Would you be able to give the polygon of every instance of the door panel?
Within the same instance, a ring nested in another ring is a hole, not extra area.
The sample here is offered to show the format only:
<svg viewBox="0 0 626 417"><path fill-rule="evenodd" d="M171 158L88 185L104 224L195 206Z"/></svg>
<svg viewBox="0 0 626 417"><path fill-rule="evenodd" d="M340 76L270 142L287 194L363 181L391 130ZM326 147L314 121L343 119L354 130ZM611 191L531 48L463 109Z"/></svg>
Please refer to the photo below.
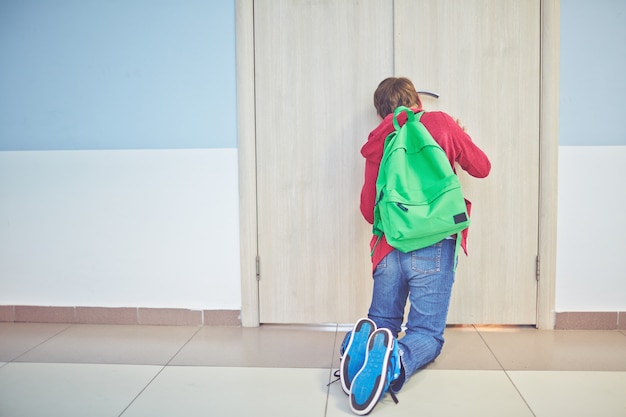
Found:
<svg viewBox="0 0 626 417"><path fill-rule="evenodd" d="M258 245L260 261L260 322L295 323L353 322L367 310L371 293L371 266L367 245L372 230L361 217L358 206L364 163L359 151L370 129L376 122L371 95L378 82L392 72L392 5L390 1L328 0L256 0L254 6L255 28L255 63L257 146Z"/></svg>
<svg viewBox="0 0 626 417"><path fill-rule="evenodd" d="M538 246L540 50L540 1L464 0L397 0L395 19L395 51L396 73L411 78L418 89L430 89L442 95L438 100L425 98L424 105L427 110L442 110L460 119L473 139L488 155L492 163L492 171L488 179L474 179L464 173L460 174L466 196L473 202L469 240L470 257L460 256L448 323L536 324L536 259Z"/></svg>

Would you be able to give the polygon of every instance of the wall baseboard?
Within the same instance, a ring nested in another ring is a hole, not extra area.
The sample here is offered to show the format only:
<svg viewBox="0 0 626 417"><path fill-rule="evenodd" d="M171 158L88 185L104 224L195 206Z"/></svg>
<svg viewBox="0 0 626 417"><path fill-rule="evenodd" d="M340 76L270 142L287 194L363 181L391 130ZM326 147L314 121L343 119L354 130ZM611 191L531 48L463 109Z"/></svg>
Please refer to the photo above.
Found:
<svg viewBox="0 0 626 417"><path fill-rule="evenodd" d="M626 330L626 312L556 312L555 329L560 330Z"/></svg>
<svg viewBox="0 0 626 417"><path fill-rule="evenodd" d="M42 306L0 305L0 322L33 323L101 324L118 325L174 325L241 326L241 315L240 310L196 310L168 308L120 307ZM626 312L556 312L555 330L626 330Z"/></svg>
<svg viewBox="0 0 626 417"><path fill-rule="evenodd" d="M40 323L96 324L131 325L193 325L224 326L241 326L240 310L194 310L170 308L117 307L101 307L21 306L1 305L0 310L0 322L10 322L21 323L25 322Z"/></svg>

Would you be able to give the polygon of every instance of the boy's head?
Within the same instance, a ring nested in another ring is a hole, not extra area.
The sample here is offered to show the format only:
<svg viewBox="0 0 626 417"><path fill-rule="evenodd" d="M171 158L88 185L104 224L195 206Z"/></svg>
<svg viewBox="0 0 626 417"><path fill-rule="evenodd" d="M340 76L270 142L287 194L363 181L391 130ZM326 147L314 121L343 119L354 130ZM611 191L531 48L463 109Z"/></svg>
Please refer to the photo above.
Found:
<svg viewBox="0 0 626 417"><path fill-rule="evenodd" d="M421 102L413 84L409 79L403 77L397 78L393 76L382 81L378 86L374 94L374 105L380 118L384 119L389 114L393 113L398 106L415 107L421 108Z"/></svg>

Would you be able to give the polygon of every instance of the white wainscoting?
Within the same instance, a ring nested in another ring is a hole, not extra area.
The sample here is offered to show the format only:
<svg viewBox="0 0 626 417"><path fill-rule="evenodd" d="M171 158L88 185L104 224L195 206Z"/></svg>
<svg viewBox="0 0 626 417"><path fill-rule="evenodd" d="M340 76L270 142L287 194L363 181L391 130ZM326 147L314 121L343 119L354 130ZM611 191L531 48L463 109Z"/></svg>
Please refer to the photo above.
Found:
<svg viewBox="0 0 626 417"><path fill-rule="evenodd" d="M241 309L240 281L237 148L228 149L0 152L0 305L135 307L203 309Z"/></svg>
<svg viewBox="0 0 626 417"><path fill-rule="evenodd" d="M626 242L626 172L626 146L560 146L559 153L558 248L557 255L556 311L626 311L626 273L624 269Z"/></svg>

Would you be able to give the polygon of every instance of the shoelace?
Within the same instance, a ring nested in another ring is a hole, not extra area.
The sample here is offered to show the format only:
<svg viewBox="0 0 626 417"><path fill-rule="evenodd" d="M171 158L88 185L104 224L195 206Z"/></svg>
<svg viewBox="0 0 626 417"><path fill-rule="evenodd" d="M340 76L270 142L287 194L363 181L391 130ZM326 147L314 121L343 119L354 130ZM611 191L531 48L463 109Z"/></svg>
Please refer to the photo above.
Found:
<svg viewBox="0 0 626 417"><path fill-rule="evenodd" d="M388 389L388 392L396 405L397 403L398 405L399 401L396 396L391 389Z"/></svg>
<svg viewBox="0 0 626 417"><path fill-rule="evenodd" d="M332 380L325 386L328 387L332 384L338 382L340 379L340 370L336 370L333 374L333 376L337 379ZM395 394L391 389L391 387L389 387L387 391L390 395L395 404L396 404L400 403Z"/></svg>
<svg viewBox="0 0 626 417"><path fill-rule="evenodd" d="M326 385L327 387L334 383L339 381L340 379L340 370L336 370L333 374L333 375L336 379L331 381Z"/></svg>

